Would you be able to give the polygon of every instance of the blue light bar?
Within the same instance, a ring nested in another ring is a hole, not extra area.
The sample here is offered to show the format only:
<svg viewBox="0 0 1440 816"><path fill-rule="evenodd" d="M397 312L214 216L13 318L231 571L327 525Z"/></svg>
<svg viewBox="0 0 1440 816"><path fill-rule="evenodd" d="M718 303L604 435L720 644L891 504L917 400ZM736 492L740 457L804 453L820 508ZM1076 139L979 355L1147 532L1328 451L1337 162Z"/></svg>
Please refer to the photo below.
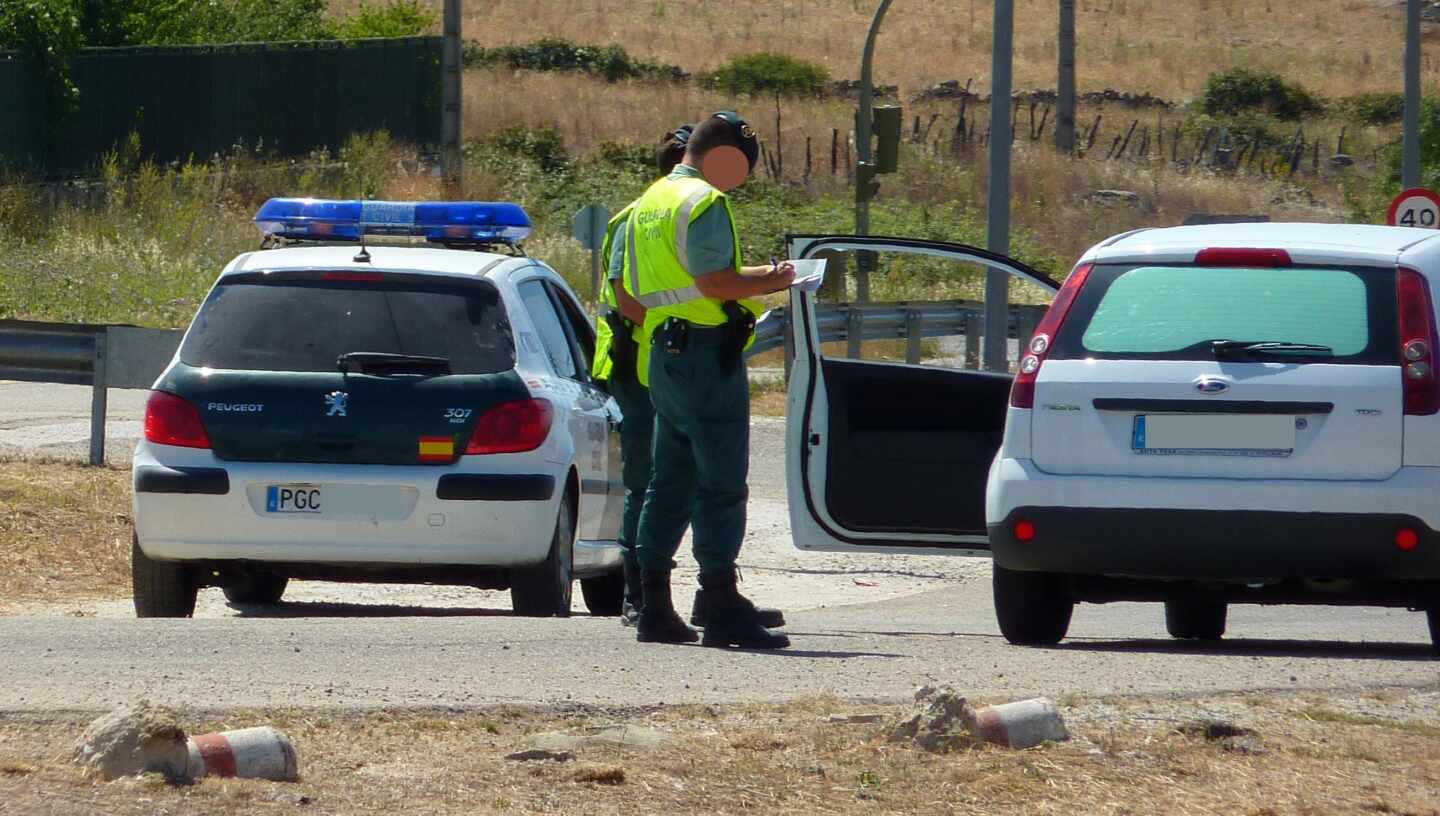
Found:
<svg viewBox="0 0 1440 816"><path fill-rule="evenodd" d="M521 206L509 203L471 202L402 202L292 198L271 198L261 207L253 219L263 234L296 240L359 241L362 235L419 236L436 243L519 243L532 233L532 223Z"/></svg>

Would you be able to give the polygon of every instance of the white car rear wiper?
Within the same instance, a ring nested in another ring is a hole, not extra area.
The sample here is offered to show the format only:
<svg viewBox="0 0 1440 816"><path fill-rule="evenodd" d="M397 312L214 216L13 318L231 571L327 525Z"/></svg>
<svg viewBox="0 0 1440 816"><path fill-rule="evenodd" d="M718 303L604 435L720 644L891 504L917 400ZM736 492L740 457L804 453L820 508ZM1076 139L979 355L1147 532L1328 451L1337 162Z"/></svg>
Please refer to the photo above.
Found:
<svg viewBox="0 0 1440 816"><path fill-rule="evenodd" d="M1216 358L1235 356L1278 354L1285 355L1292 354L1310 356L1335 356L1332 347L1317 344L1277 341L1257 341L1215 340L1210 342L1212 352Z"/></svg>

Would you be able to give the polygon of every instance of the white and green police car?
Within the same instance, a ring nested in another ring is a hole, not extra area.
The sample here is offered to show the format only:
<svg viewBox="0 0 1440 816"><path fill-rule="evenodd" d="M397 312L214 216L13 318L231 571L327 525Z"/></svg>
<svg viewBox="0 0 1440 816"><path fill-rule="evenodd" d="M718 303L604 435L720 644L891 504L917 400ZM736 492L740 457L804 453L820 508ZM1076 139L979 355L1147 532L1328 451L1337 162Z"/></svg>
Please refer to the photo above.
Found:
<svg viewBox="0 0 1440 816"><path fill-rule="evenodd" d="M272 199L255 216L270 248L238 256L224 269L191 324L172 363L154 384L133 466L134 506L133 591L138 616L191 616L199 588L219 585L234 603L277 603L290 579L446 584L509 590L518 615L569 615L573 580L578 578L591 613L619 614L623 585L616 539L622 502L616 436L619 408L589 377L594 332L574 293L551 268L514 250L531 228L518 205L481 203L414 203ZM386 235L428 239L429 246L378 244Z"/></svg>

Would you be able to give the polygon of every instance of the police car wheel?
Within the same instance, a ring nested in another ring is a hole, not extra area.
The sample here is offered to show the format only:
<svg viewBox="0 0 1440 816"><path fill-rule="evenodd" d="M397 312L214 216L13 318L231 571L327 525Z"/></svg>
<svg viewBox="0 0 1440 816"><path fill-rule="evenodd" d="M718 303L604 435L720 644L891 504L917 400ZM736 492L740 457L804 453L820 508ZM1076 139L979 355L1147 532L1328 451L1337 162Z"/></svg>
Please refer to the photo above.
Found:
<svg viewBox="0 0 1440 816"><path fill-rule="evenodd" d="M138 543L138 536L132 535L132 588L134 607L138 618L184 618L193 616L199 586L190 569L183 564L154 560L145 555Z"/></svg>
<svg viewBox="0 0 1440 816"><path fill-rule="evenodd" d="M545 560L534 567L515 571L511 577L512 607L516 615L538 617L569 617L571 608L573 581L573 549L575 537L575 510L576 498L573 488L569 488L562 499L549 551Z"/></svg>
<svg viewBox="0 0 1440 816"><path fill-rule="evenodd" d="M1222 602L1199 600L1168 600L1164 602L1165 610L1165 620L1168 633L1176 639L1219 640L1225 633L1228 607L1226 603Z"/></svg>
<svg viewBox="0 0 1440 816"><path fill-rule="evenodd" d="M247 573L236 577L223 590L225 596L230 603L252 605L267 605L279 603L288 585L288 578L266 573Z"/></svg>
<svg viewBox="0 0 1440 816"><path fill-rule="evenodd" d="M623 610L625 585L624 572L616 571L591 578L580 580L582 592L587 610L593 615L607 617L619 616Z"/></svg>

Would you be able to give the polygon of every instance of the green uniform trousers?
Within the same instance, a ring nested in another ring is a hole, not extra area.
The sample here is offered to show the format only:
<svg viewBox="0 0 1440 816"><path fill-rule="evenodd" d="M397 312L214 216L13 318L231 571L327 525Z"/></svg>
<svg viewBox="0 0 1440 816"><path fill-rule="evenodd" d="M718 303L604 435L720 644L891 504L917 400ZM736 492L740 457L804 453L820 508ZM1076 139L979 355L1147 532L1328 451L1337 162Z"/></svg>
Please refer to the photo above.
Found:
<svg viewBox="0 0 1440 816"><path fill-rule="evenodd" d="M722 331L692 326L685 350L670 354L658 343L652 350L649 373L651 397L656 415L652 473L641 516L637 552L642 570L669 570L688 524L692 527L693 552L703 574L732 574L745 532L749 446L749 387L744 364L723 372L719 361Z"/></svg>
<svg viewBox="0 0 1440 816"><path fill-rule="evenodd" d="M634 371L622 372L617 370L612 372L609 382L609 390L622 412L620 435L622 466L622 479L625 490L624 506L619 541L621 548L633 553L636 543L636 534L651 474L651 453L655 416L649 389L640 383Z"/></svg>

